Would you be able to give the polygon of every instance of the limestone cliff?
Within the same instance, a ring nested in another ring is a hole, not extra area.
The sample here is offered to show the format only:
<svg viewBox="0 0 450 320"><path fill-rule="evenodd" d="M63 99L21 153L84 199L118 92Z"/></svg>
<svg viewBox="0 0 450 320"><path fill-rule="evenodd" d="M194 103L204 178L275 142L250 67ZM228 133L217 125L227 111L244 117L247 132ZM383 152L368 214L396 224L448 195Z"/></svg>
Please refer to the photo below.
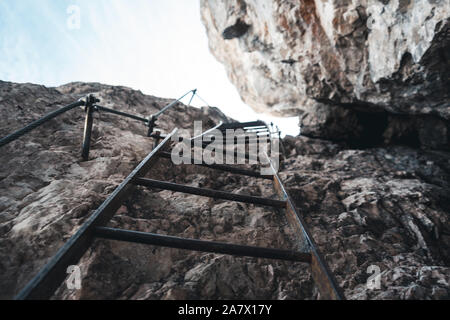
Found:
<svg viewBox="0 0 450 320"><path fill-rule="evenodd" d="M320 137L340 141L350 141L356 146L369 146L397 143L434 148L445 149L449 147L450 93L450 0L355 0L351 1L323 0L201 0L201 13L209 39L211 52L225 65L230 79L236 86L245 102L258 111L285 116L300 116L303 134L313 137Z"/></svg>
<svg viewBox="0 0 450 320"><path fill-rule="evenodd" d="M280 174L345 294L348 299L448 299L450 295L450 222L450 156L448 152L420 150L402 146L364 149L350 149L347 145L305 137L287 137L284 141L287 153ZM80 110L74 110L0 150L0 298L11 298L31 279L153 147L152 139L146 138L146 127L131 120L96 112L90 161L80 161L80 149L84 113ZM319 297L307 265L262 259L239 258L109 241L98 240L79 262L82 273L82 290L70 291L63 285L53 298L60 299L313 299ZM295 248L292 232L282 213L267 208L157 190L138 189L117 212L109 226L113 227L193 238L286 249ZM95 84L73 83L57 88L0 82L0 136L5 135L44 114L90 93L100 96L103 105L145 116L157 111L170 100L145 95L129 88ZM168 160L162 160L148 175L152 178L243 194L270 197L274 194L271 182L190 166L175 166ZM211 108L197 109L179 105L159 120L159 127L167 132L175 127L191 129L193 120L202 120L206 127L226 118L219 110ZM367 284L369 266L377 266L381 273L380 290L369 290Z"/></svg>

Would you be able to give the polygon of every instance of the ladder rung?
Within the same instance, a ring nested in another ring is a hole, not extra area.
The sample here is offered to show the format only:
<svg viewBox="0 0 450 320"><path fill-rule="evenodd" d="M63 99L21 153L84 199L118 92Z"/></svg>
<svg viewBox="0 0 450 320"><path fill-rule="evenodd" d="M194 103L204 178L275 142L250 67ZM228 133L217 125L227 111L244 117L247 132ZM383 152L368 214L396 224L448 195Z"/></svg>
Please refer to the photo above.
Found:
<svg viewBox="0 0 450 320"><path fill-rule="evenodd" d="M257 139L260 140L263 138L270 138L271 135L269 131L261 131L259 132L248 132L251 133L258 133L256 136ZM162 134L156 135L157 134L153 134L149 137L155 138L162 139L164 139L167 135ZM235 140L242 138L245 138L245 141L248 141L250 137L249 135L245 135L243 136L234 136ZM206 137L207 138L216 137L213 135L211 136L204 136L203 139L204 141ZM227 141L227 137L225 136L223 136L223 142L226 143ZM210 142L203 141L204 144L208 144L213 142L212 141ZM191 139L191 141L195 141L195 139ZM262 141L266 141L265 139Z"/></svg>
<svg viewBox="0 0 450 320"><path fill-rule="evenodd" d="M268 134L258 135L256 136L259 142L262 138L270 138L270 133ZM149 137L161 139L165 139L167 135L162 135L164 134L156 135L154 134ZM244 137L247 144L250 139L249 140L249 136L234 136L235 140L237 140ZM208 142L204 141L202 141L203 145L206 146L213 142L213 141ZM227 141L226 136L224 136L223 139L223 140L224 145ZM191 144L193 147L193 141L196 141L194 140L189 140L192 141ZM265 142L267 140L265 139L261 141ZM204 138L208 137L210 136L206 136Z"/></svg>
<svg viewBox="0 0 450 320"><path fill-rule="evenodd" d="M105 239L143 244L196 251L241 256L292 261L311 263L311 257L310 253L306 253L294 251L257 247L216 242L190 239L140 232L101 227L95 228L95 236Z"/></svg>
<svg viewBox="0 0 450 320"><path fill-rule="evenodd" d="M226 165L221 165L215 164L209 165L198 160L192 158L188 158L184 157L183 160L197 166L201 166L206 167L212 169L219 170L236 174L247 176L264 179L271 180L273 180L273 176L265 176L260 174L260 173L253 171ZM171 159L172 157L171 153L167 152L162 152L157 155L159 156L167 159ZM199 163L202 162L201 164L197 164L195 163Z"/></svg>
<svg viewBox="0 0 450 320"><path fill-rule="evenodd" d="M258 162L258 155L255 155L247 153L244 154L239 152L239 150L238 150L217 149L216 148L215 152L220 152L224 154L224 155L229 154L233 155L234 158L243 159L247 160L245 161L250 161L250 160ZM197 146L203 148L207 148L212 142L206 143L208 142L202 142ZM197 147L194 141L191 141L191 146L192 148Z"/></svg>
<svg viewBox="0 0 450 320"><path fill-rule="evenodd" d="M220 150L216 150L216 152L221 152L225 155L229 151L233 154L234 152L234 158L244 159L247 161L253 160L254 161L258 161L259 159L257 155L251 155L247 153L245 154L239 153L238 150L234 150L218 149ZM200 143L199 147L204 148L208 147L212 142L206 143L208 142L204 142ZM164 139L168 136L163 135L155 136L157 135L152 135L151 137L160 139ZM194 143L191 139L190 143L190 147L196 147Z"/></svg>
<svg viewBox="0 0 450 320"><path fill-rule="evenodd" d="M258 127L265 126L265 123L261 121L253 121L255 122L250 122L238 123L240 122L232 123L227 123L223 124L220 128L221 130L226 129L237 129L241 128Z"/></svg>
<svg viewBox="0 0 450 320"><path fill-rule="evenodd" d="M286 201L264 198L237 194L215 190L209 189L199 188L188 186L167 182L160 181L149 179L139 178L134 181L136 185L167 190L178 192L191 194L208 197L219 199L223 199L228 200L246 203L258 204L268 206L282 208L286 208Z"/></svg>
<svg viewBox="0 0 450 320"><path fill-rule="evenodd" d="M177 129L176 129L166 137L136 168L110 195L103 203L83 224L78 230L59 250L47 263L40 271L20 292L15 298L16 300L43 299L49 299L64 280L67 275L66 271L68 266L77 264L79 260L90 246L92 239L92 234L96 226L108 223L111 218L124 201L131 193L134 186L133 181L136 176L144 176L154 164L157 159L156 154L168 147L172 136L176 135Z"/></svg>
<svg viewBox="0 0 450 320"><path fill-rule="evenodd" d="M265 126L259 126L255 127L250 127L244 131L256 131L254 130L259 131L269 131L269 129Z"/></svg>
<svg viewBox="0 0 450 320"><path fill-rule="evenodd" d="M244 135L245 136L255 136L255 135L259 137L270 136L270 132L267 130L247 130Z"/></svg>

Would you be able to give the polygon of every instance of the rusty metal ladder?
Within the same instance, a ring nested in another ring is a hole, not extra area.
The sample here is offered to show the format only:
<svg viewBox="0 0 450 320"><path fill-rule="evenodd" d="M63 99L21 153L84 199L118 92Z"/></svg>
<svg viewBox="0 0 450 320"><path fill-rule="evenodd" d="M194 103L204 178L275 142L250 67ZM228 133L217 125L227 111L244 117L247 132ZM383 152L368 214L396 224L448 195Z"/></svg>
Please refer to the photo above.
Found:
<svg viewBox="0 0 450 320"><path fill-rule="evenodd" d="M320 253L302 217L298 212L292 200L282 182L276 170L272 166L273 176L264 176L255 171L232 166L212 164L198 164L201 166L246 176L273 180L275 190L282 200L278 200L181 185L169 182L144 178L159 158L170 158L172 154L168 151L172 138L178 133L176 129L166 136L156 135L156 139L164 139L154 149L116 189L29 283L22 290L15 298L19 300L38 300L51 298L67 276L66 271L69 266L76 265L95 239L105 239L196 251L290 261L308 263L311 267L312 276L319 290L321 299L327 299L340 300L345 298L334 277ZM190 239L105 227L124 201L136 186L168 190L201 196L273 207L285 210L288 221L301 240L306 242L309 252L302 252L294 250L285 250ZM265 123L258 122L224 124L221 129L232 129L245 128L249 131L271 132L269 128Z"/></svg>

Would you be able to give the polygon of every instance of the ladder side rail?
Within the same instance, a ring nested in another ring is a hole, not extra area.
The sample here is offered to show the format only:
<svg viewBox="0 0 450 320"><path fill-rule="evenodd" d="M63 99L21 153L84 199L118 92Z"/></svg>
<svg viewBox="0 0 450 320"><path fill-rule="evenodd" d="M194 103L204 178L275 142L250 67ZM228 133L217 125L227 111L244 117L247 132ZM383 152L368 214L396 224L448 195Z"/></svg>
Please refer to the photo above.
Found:
<svg viewBox="0 0 450 320"><path fill-rule="evenodd" d="M287 218L291 225L297 232L301 232L310 247L312 255L311 269L313 278L318 287L322 299L335 300L345 300L345 297L329 267L322 255L317 248L317 246L303 218L297 210L293 201L283 184L282 181L277 172L274 168L270 159L266 154L267 157L273 171L274 187L280 196L287 200L287 206L286 210Z"/></svg>

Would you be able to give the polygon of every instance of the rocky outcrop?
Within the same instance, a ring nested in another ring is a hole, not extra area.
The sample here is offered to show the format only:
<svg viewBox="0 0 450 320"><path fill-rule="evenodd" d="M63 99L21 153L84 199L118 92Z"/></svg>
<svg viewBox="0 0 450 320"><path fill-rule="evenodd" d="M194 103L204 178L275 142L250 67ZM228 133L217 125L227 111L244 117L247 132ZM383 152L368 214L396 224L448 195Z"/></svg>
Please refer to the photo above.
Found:
<svg viewBox="0 0 450 320"><path fill-rule="evenodd" d="M314 237L349 299L441 299L449 297L450 261L450 226L448 213L450 208L450 154L445 152L425 152L406 147L373 148L365 150L349 149L328 141L301 137L296 138L288 137L284 142L289 155L285 162L281 176L312 231ZM372 273L368 267L379 269L380 275L380 286L378 290L369 289L366 284Z"/></svg>
<svg viewBox="0 0 450 320"><path fill-rule="evenodd" d="M105 113L95 113L93 139L89 162L81 161L81 149L84 121L84 113L81 108L69 112L49 122L13 143L1 148L0 189L0 298L10 298L28 281L80 226L85 220L152 149L154 141L146 137L148 128L142 123ZM115 87L98 84L75 83L55 88L26 84L17 84L0 81L0 103L2 114L0 133L2 137L62 106L74 102L91 92L100 98L103 106L147 117L172 101L149 96L125 87ZM159 119L158 127L167 133L177 127L191 130L193 119L202 120L205 126L211 126L227 118L216 108L195 109L186 107L180 104Z"/></svg>
<svg viewBox="0 0 450 320"><path fill-rule="evenodd" d="M300 116L303 134L338 141L348 141L359 147L387 144L404 144L435 149L448 149L450 141L450 61L450 4L448 0L420 0L416 1L392 0L366 0L348 1L324 0L288 1L274 0L235 0L229 1L201 0L201 13L209 39L211 52L225 65L230 79L235 85L246 103L259 112L267 112L283 116ZM223 31L235 25L237 21L248 26L248 30L231 39L224 37Z"/></svg>
<svg viewBox="0 0 450 320"><path fill-rule="evenodd" d="M305 137L287 137L284 141L286 156L280 174L338 281L349 299L450 299L450 222L450 154L442 151L422 151L407 147L370 148L365 150L351 149L347 145ZM1 149L0 175L0 298L10 298L23 287L153 147L153 140L146 137L146 127L139 123L107 114L96 114L90 160L84 163L79 157L84 115L82 111L74 110ZM53 299L316 299L318 294L306 265L260 259L241 258L97 240L81 260L82 290L70 291L63 285ZM281 212L258 206L221 201L164 191L138 189L117 212L109 226L185 237L287 249L296 247L295 238ZM0 82L0 103L5 115L0 121L0 135L4 135L59 106L72 102L89 93L99 95L103 105L145 116L158 110L169 101L146 95L128 88L93 84L75 83L56 88ZM150 177L196 186L266 197L275 196L271 182L243 177L191 166L174 166L169 160L162 160L151 170ZM207 127L227 118L215 108L193 109L180 104L159 121L159 127L166 132L176 127L191 129L193 120L202 120ZM380 290L367 288L370 266L380 268Z"/></svg>

